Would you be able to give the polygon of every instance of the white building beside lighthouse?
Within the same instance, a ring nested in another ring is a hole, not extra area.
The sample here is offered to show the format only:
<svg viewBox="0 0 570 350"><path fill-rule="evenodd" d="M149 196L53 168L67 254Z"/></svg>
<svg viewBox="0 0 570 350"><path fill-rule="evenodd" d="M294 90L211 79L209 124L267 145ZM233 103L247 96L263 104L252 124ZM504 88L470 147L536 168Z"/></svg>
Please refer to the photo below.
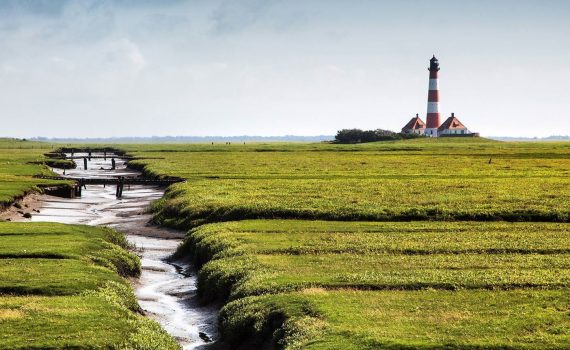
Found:
<svg viewBox="0 0 570 350"><path fill-rule="evenodd" d="M453 112L450 117L444 121L438 129L438 136L442 136L447 135L447 136L456 135L468 135L472 134L467 128L467 127L460 122L458 118L456 118Z"/></svg>
<svg viewBox="0 0 570 350"><path fill-rule="evenodd" d="M418 114L416 114L416 116L409 121L402 129L401 133L424 135L425 133L426 125L424 121L420 118Z"/></svg>

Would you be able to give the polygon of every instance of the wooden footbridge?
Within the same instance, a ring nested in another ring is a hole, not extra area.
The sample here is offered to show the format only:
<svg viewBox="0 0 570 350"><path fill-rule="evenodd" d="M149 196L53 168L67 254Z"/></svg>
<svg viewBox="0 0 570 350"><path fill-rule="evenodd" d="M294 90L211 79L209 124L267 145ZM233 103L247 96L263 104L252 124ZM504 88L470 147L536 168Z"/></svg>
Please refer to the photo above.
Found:
<svg viewBox="0 0 570 350"><path fill-rule="evenodd" d="M175 183L182 182L186 180L176 178L160 179L152 179L137 177L124 177L122 176L110 178L112 177L103 178L105 177L83 178L56 176L35 176L42 179L62 181L71 181L75 182L74 191L74 197L81 197L81 190L87 186L85 185L105 185L116 186L116 197L121 199L123 191L125 185L136 185L159 186L168 186Z"/></svg>
<svg viewBox="0 0 570 350"><path fill-rule="evenodd" d="M87 158L88 160L95 159L102 159L106 160L108 158L114 158L127 160L144 159L150 159L148 158L139 158L131 156L115 156L97 155L93 155L91 156L71 156L61 157L61 159L75 159L75 160L79 159L83 159ZM161 158L156 158L159 159L163 159Z"/></svg>
<svg viewBox="0 0 570 350"><path fill-rule="evenodd" d="M135 176L93 177L49 176L38 175L37 178L60 181L74 181L76 185L72 188L58 188L53 190L54 193L62 194L66 197L81 197L82 189L89 185L116 186L116 194L117 198L121 198L123 193L124 186L136 185L157 186L168 186L172 184L185 181L179 178L174 178L152 179ZM109 149L95 150L88 149L86 150L80 150L79 155L74 154L74 149L67 149L63 148L58 152L46 153L45 156L49 158L77 160L82 158L84 171L88 169L88 161L95 159L111 159L111 168L108 170L116 170L116 165L115 158L124 160L143 159L161 159L159 158L138 158L118 153ZM70 155L65 153L66 150Z"/></svg>

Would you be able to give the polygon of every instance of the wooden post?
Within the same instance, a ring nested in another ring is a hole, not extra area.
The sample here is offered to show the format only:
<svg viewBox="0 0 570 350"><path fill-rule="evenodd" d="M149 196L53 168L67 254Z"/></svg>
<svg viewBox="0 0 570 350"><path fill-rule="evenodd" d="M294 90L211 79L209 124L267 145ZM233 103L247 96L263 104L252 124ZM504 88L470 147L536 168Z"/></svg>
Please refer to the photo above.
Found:
<svg viewBox="0 0 570 350"><path fill-rule="evenodd" d="M117 199L118 198L122 198L123 189L124 185L124 179L122 176L118 178L116 194Z"/></svg>
<svg viewBox="0 0 570 350"><path fill-rule="evenodd" d="M116 168L116 163L114 158L112 158L111 162L112 166L111 170L115 170Z"/></svg>
<svg viewBox="0 0 570 350"><path fill-rule="evenodd" d="M106 162L106 151L104 151L104 159Z"/></svg>
<svg viewBox="0 0 570 350"><path fill-rule="evenodd" d="M83 159L84 163L84 170L87 170L87 158L84 157Z"/></svg>
<svg viewBox="0 0 570 350"><path fill-rule="evenodd" d="M89 161L91 161L92 153L90 150L88 153L88 157Z"/></svg>

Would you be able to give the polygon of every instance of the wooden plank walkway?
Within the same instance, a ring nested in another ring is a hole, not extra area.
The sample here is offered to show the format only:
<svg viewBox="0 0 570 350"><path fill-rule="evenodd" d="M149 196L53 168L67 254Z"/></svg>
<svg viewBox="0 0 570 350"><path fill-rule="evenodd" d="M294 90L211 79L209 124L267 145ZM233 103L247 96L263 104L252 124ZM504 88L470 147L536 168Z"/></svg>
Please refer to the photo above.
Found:
<svg viewBox="0 0 570 350"><path fill-rule="evenodd" d="M106 158L112 159L110 158L129 160L140 159L142 158L138 158L131 156L107 156L98 155L94 156L66 156L61 159L85 159L83 158L92 159L108 159Z"/></svg>
<svg viewBox="0 0 570 350"><path fill-rule="evenodd" d="M47 153L43 155L51 159L65 159L76 160L89 159L87 160L94 159L115 159L128 160L126 161L133 160L140 160L155 159L153 160L160 159L158 160L166 159L163 157L148 157L132 156L111 154L107 155L101 155L99 154L90 156L86 155L77 156L73 155L74 156L68 156L62 153Z"/></svg>
<svg viewBox="0 0 570 350"><path fill-rule="evenodd" d="M123 184L128 185L144 185L167 186L176 183L183 182L186 180L180 179L151 179L136 177L129 177L101 178L80 178L74 177L52 176L47 176L39 175L34 177L38 178L51 180L66 181L73 181L85 185L89 184L94 185L116 185L122 182Z"/></svg>
<svg viewBox="0 0 570 350"><path fill-rule="evenodd" d="M81 197L82 189L89 185L116 185L116 197L121 199L124 187L127 184L127 188L131 185L162 186L168 186L179 182L183 182L186 180L178 178L156 179L143 178L138 176L134 177L125 176L103 177L82 177L60 176L53 176L35 175L36 178L60 181L72 181L76 184L71 188L66 189L61 187L55 190L56 192L60 191L67 192L66 196L70 198ZM94 155L95 151L88 151L84 154L77 156L73 155L73 150L71 150L71 156L68 156L64 153L49 153L45 154L46 157L51 158L77 160L82 158L85 171L88 165L88 160L97 159L111 159L111 170L115 170L115 159L129 160L138 159L146 159L118 154L104 150ZM154 158L145 158L148 159L156 159Z"/></svg>

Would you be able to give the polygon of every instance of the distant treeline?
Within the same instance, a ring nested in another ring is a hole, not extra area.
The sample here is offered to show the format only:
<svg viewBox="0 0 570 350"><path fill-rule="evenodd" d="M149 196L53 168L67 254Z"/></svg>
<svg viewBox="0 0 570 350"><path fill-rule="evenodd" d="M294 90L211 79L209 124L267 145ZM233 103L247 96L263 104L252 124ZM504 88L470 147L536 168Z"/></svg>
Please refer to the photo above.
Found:
<svg viewBox="0 0 570 350"><path fill-rule="evenodd" d="M362 143L369 142L386 141L390 141L422 137L424 137L416 134L412 134L398 133L388 130L377 129L375 130L345 129L338 131L335 137L335 143Z"/></svg>

